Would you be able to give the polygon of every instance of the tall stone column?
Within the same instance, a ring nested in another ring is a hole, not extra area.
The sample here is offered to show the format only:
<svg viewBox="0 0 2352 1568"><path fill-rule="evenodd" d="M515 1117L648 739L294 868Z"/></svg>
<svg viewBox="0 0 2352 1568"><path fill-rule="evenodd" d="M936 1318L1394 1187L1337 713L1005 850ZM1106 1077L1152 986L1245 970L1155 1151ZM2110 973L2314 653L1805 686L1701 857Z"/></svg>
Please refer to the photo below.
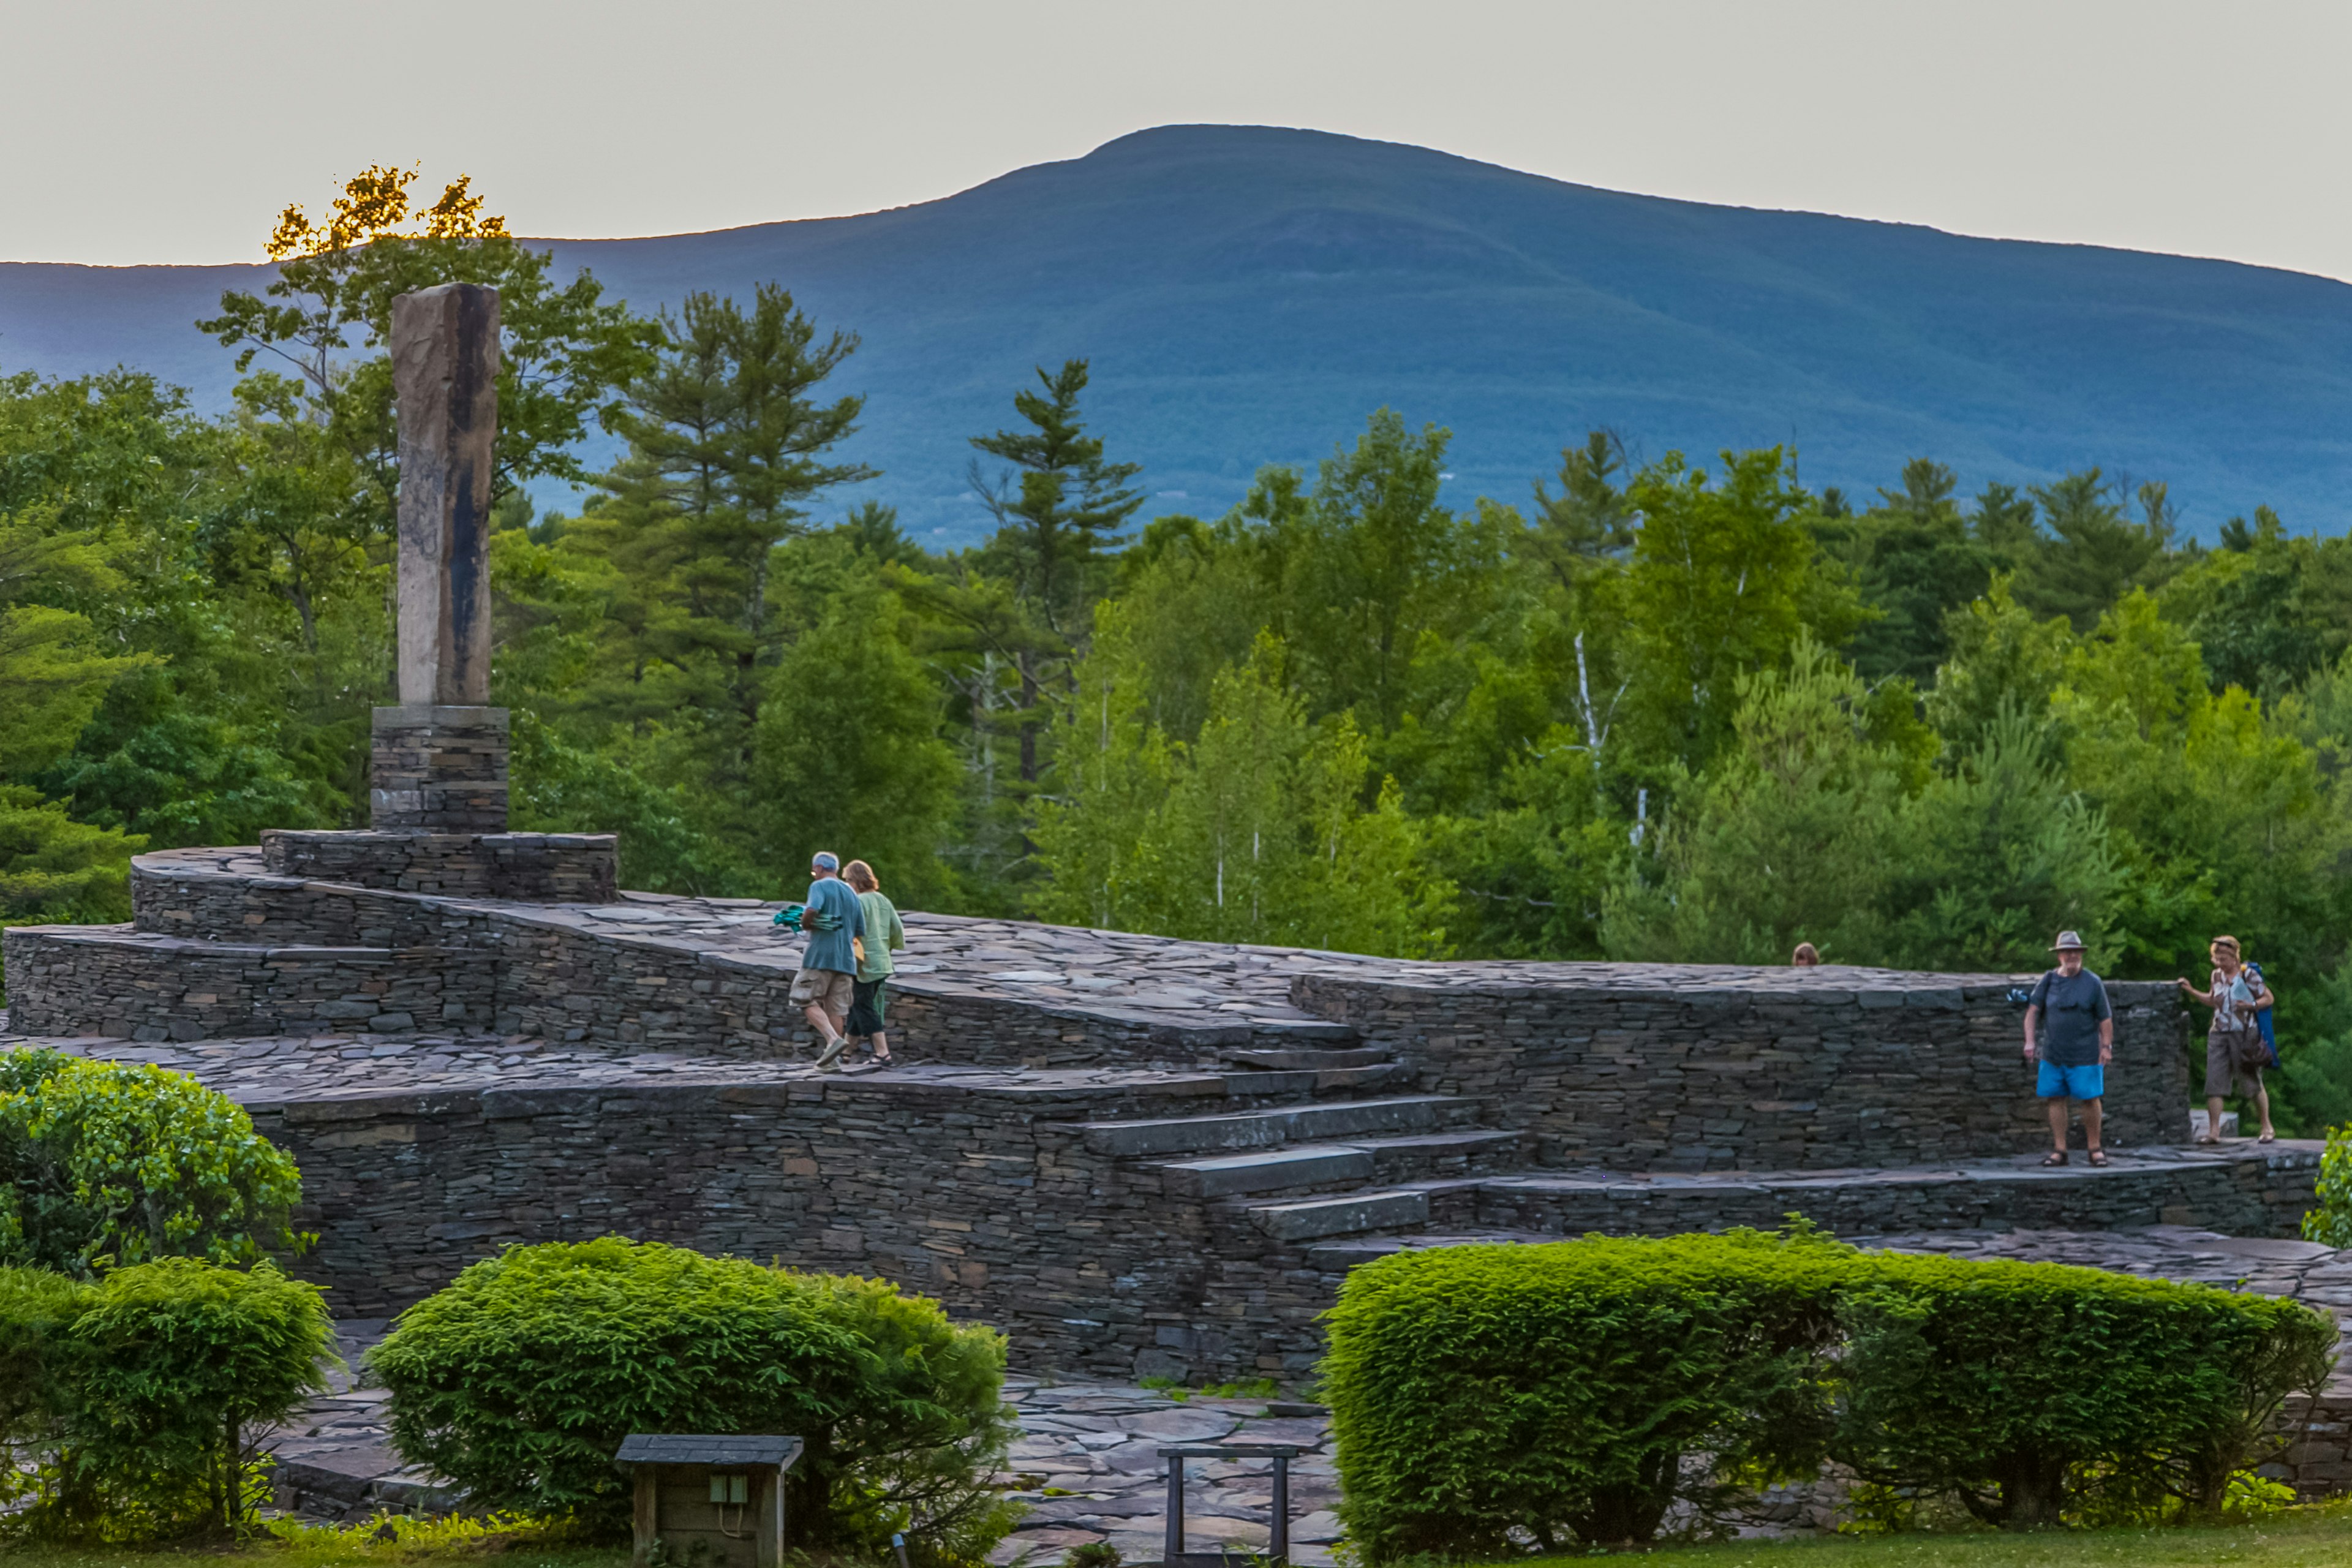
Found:
<svg viewBox="0 0 2352 1568"><path fill-rule="evenodd" d="M508 815L508 713L487 705L491 647L488 553L499 354L499 295L491 288L452 282L395 298L390 343L398 421L397 707L374 709L372 742L372 820L376 828L474 834L504 832Z"/></svg>

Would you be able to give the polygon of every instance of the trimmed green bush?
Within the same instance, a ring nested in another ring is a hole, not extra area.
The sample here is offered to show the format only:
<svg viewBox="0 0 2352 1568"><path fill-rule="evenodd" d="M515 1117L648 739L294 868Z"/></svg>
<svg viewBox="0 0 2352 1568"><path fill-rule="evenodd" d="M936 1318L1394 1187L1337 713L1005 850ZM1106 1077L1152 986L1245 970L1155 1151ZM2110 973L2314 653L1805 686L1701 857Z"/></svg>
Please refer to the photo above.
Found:
<svg viewBox="0 0 2352 1568"><path fill-rule="evenodd" d="M2055 1524L2100 1485L2178 1497L2200 1512L2219 1511L2231 1475L2247 1465L2288 1393L2316 1388L2330 1372L2336 1328L2326 1317L2292 1302L2060 1265L1876 1255L1856 1272L1841 1315L1847 1343L1840 1377L1843 1398L1835 1454L1870 1483L1957 1497L1981 1521L2019 1529Z"/></svg>
<svg viewBox="0 0 2352 1568"><path fill-rule="evenodd" d="M109 1541L176 1539L230 1531L250 1519L261 1489L251 1438L257 1428L286 1419L318 1389L332 1355L332 1327L320 1289L262 1263L247 1272L190 1258L169 1258L111 1271L93 1286L37 1270L0 1270L0 1369L10 1376L7 1437L40 1497L9 1522L16 1532L46 1538Z"/></svg>
<svg viewBox="0 0 2352 1568"><path fill-rule="evenodd" d="M2315 1194L2317 1205L2305 1215L2301 1226L2303 1238L2337 1249L2352 1247L2352 1126L2341 1126L2327 1131Z"/></svg>
<svg viewBox="0 0 2352 1568"><path fill-rule="evenodd" d="M1412 1556L1481 1557L1652 1540L1669 1515L1702 1533L1741 1487L1812 1472L1832 1456L1890 1495L1955 1498L1985 1521L2020 1528L2119 1510L2147 1517L2217 1512L2235 1477L2263 1457L2285 1396L2320 1384L2331 1368L2334 1322L2295 1303L2082 1268L1863 1253L1797 1226L1785 1237L1754 1233L1404 1251L1352 1271L1328 1320L1331 1349L1324 1366L1350 1536L1372 1563Z"/></svg>
<svg viewBox="0 0 2352 1568"><path fill-rule="evenodd" d="M146 1065L86 1060L45 1050L0 1054L0 1265L33 1266L88 1278L108 1267L171 1257L195 1257L224 1264L247 1264L302 1247L289 1220L301 1187L292 1159L260 1136L240 1106L186 1075Z"/></svg>
<svg viewBox="0 0 2352 1568"><path fill-rule="evenodd" d="M1416 1555L1507 1557L1523 1549L1648 1541L1677 1500L1707 1510L1735 1476L1811 1472L1831 1438L1831 1413L1823 1358L1834 1337L1835 1303L1852 1250L1802 1230L1789 1237L1758 1234L1406 1250L1351 1271L1328 1318L1330 1352L1324 1364L1349 1536L1373 1563Z"/></svg>
<svg viewBox="0 0 2352 1568"><path fill-rule="evenodd" d="M62 1404L60 1348L79 1310L87 1288L50 1270L0 1267L0 1501L12 1500L30 1484L29 1474L11 1460L35 1461L57 1444Z"/></svg>
<svg viewBox="0 0 2352 1568"><path fill-rule="evenodd" d="M777 1433L803 1437L807 1448L792 1474L788 1514L796 1545L879 1554L898 1530L930 1562L977 1562L1013 1521L987 1482L1003 1462L1013 1427L1001 1397L1004 1341L985 1327L952 1324L938 1304L879 1281L815 1275L610 1237L593 1242L516 1247L468 1268L446 1289L405 1312L368 1363L391 1394L391 1437L402 1455L467 1486L478 1505L540 1515L571 1513L592 1530L616 1536L627 1530L631 1496L612 1457L628 1432Z"/></svg>

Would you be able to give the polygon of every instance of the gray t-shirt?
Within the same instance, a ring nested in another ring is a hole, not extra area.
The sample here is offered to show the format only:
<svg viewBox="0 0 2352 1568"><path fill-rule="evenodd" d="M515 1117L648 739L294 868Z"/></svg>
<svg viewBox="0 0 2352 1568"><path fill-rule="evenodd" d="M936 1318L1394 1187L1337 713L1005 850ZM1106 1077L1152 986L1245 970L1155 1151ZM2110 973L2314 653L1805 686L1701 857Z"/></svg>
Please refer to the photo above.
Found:
<svg viewBox="0 0 2352 1568"><path fill-rule="evenodd" d="M857 968L852 943L853 937L865 935L863 907L854 891L836 876L814 881L805 902L809 910L828 912L840 921L838 929L829 931L809 931L802 962L803 969L854 973Z"/></svg>
<svg viewBox="0 0 2352 1568"><path fill-rule="evenodd" d="M2045 973L2032 989L2028 1005L2043 1012L2036 1044L2040 1059L2057 1067L2095 1066L2099 1060L2099 1024L2112 1016L2108 996L2099 977L2085 968L2070 978L2055 969Z"/></svg>

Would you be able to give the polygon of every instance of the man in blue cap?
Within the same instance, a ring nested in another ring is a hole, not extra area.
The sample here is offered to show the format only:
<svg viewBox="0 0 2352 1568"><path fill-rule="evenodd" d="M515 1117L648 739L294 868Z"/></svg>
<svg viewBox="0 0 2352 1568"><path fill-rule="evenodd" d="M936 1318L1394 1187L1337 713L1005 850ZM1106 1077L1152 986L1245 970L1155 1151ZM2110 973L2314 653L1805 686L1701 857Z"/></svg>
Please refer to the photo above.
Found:
<svg viewBox="0 0 2352 1568"><path fill-rule="evenodd" d="M835 853L820 851L812 858L812 882L801 924L808 934L799 970L790 991L791 1001L803 1005L809 1025L824 1043L815 1065L820 1070L834 1071L848 1040L843 1030L852 1001L856 961L852 941L864 933L862 902L838 876L840 862Z"/></svg>

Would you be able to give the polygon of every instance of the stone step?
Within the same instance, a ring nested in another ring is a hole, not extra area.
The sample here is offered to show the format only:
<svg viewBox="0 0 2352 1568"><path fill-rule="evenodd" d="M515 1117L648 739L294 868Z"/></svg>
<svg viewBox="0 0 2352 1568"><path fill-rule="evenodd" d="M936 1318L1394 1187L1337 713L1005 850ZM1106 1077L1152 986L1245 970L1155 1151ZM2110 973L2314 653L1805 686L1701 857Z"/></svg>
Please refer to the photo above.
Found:
<svg viewBox="0 0 2352 1568"><path fill-rule="evenodd" d="M1390 1084L1406 1088L1413 1076L1410 1068L1391 1060L1368 1064L1311 1069L1237 1071L1224 1075L1231 1094L1238 1098L1268 1098L1303 1096L1370 1089Z"/></svg>
<svg viewBox="0 0 2352 1568"><path fill-rule="evenodd" d="M1298 1144L1175 1163L1161 1167L1163 1188L1170 1195L1213 1198L1266 1192L1308 1192L1320 1188L1397 1181L1429 1175L1436 1166L1458 1161L1465 1171L1486 1158L1517 1159L1523 1141L1518 1133L1475 1129L1355 1139L1343 1142Z"/></svg>
<svg viewBox="0 0 2352 1568"><path fill-rule="evenodd" d="M1418 1095L1276 1108L1222 1115L1079 1124L1086 1145L1092 1152L1117 1157L1134 1157L1227 1149L1269 1148L1292 1142L1345 1138L1354 1134L1425 1131L1458 1121L1475 1113L1475 1103L1451 1096Z"/></svg>
<svg viewBox="0 0 2352 1568"><path fill-rule="evenodd" d="M1567 1239L1559 1237L1513 1231L1477 1231L1439 1234L1423 1231L1405 1236L1382 1235L1375 1233L1348 1236L1320 1242L1306 1251L1309 1263L1328 1272L1340 1273L1353 1268L1405 1250L1480 1245L1526 1245Z"/></svg>
<svg viewBox="0 0 2352 1568"><path fill-rule="evenodd" d="M1317 1070L1371 1066L1391 1061L1392 1053L1385 1047L1361 1047L1351 1048L1318 1049L1303 1048L1254 1048L1225 1051L1222 1059L1230 1067L1274 1071Z"/></svg>
<svg viewBox="0 0 2352 1568"><path fill-rule="evenodd" d="M1542 1171L1419 1184L1444 1205L1436 1222L1459 1231L1451 1241L1552 1241L1589 1234L1663 1236L1744 1226L1770 1229L1797 1213L1843 1237L1953 1230L2115 1232L2184 1225L2243 1237L2293 1236L2310 1198L2323 1144L2285 1140L2267 1146L2242 1141L2215 1150L2159 1147L2114 1151L2107 1167L2085 1165L2079 1150L2068 1167L2042 1167L2033 1156L1971 1162L1951 1166L1796 1172L1626 1173ZM1416 1235L1362 1237L1318 1248L1313 1262L1340 1269L1403 1246L1437 1245L1448 1238ZM1389 1225L1369 1229L1412 1230L1411 1225Z"/></svg>
<svg viewBox="0 0 2352 1568"><path fill-rule="evenodd" d="M1430 1194L1417 1189L1360 1191L1279 1204L1249 1205L1244 1212L1256 1228L1276 1241L1293 1242L1424 1225L1430 1218Z"/></svg>

